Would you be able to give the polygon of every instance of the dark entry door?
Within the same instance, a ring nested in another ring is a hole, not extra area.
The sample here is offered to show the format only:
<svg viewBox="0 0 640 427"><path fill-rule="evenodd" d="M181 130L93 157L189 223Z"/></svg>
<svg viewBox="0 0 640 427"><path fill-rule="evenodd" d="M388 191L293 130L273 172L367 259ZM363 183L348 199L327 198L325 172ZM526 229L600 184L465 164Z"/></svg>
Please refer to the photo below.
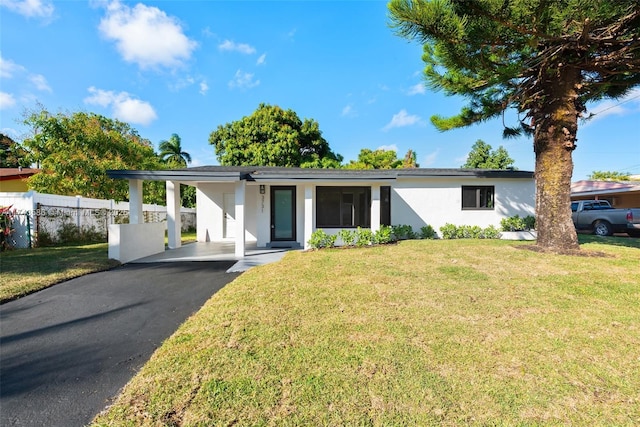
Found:
<svg viewBox="0 0 640 427"><path fill-rule="evenodd" d="M295 195L295 186L270 186L271 195L271 241L296 241L296 215L295 208L296 204Z"/></svg>

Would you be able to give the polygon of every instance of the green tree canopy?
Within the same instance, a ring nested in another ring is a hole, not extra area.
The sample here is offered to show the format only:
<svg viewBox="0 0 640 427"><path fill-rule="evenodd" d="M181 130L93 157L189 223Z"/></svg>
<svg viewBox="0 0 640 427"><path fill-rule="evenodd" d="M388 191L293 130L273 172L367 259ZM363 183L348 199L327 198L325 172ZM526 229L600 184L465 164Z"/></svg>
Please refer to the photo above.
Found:
<svg viewBox="0 0 640 427"><path fill-rule="evenodd" d="M30 160L40 166L41 172L29 178L29 186L39 192L66 195L79 195L96 198L122 200L128 200L128 185L126 181L110 179L105 172L110 169L141 169L152 170L164 168L148 140L140 137L137 131L125 123L95 114L81 112L52 115L46 110L30 113L24 122L33 129L33 136L24 140L23 145L29 152ZM163 189L155 183L145 183L145 201L151 203L164 203Z"/></svg>
<svg viewBox="0 0 640 427"><path fill-rule="evenodd" d="M180 167L182 168L187 167L188 163L191 163L191 155L182 149L181 140L178 134L173 133L168 140L164 140L159 143L160 157L163 161L172 167Z"/></svg>
<svg viewBox="0 0 640 427"><path fill-rule="evenodd" d="M463 168L494 169L513 169L514 160L509 155L506 149L501 146L495 150L488 144L481 140L477 140L472 147L471 151L468 155L466 162L462 167Z"/></svg>
<svg viewBox="0 0 640 427"><path fill-rule="evenodd" d="M589 180L602 181L628 181L630 178L630 174L626 173L619 172L613 171L593 171L591 175L589 175Z"/></svg>
<svg viewBox="0 0 640 427"><path fill-rule="evenodd" d="M409 150L403 159L398 159L396 150L387 150L381 149L373 150L365 148L366 149L361 149L357 160L350 161L345 167L347 169L387 169L404 168L417 167L415 151Z"/></svg>
<svg viewBox="0 0 640 427"><path fill-rule="evenodd" d="M324 158L341 163L342 157L332 152L327 141L323 138L317 122L311 119L300 120L294 111L261 103L258 108L252 115L244 117L240 120L222 125L210 134L209 142L214 146L217 158L221 165L238 166L266 166L299 167L303 165L322 164Z"/></svg>
<svg viewBox="0 0 640 427"><path fill-rule="evenodd" d="M5 168L16 168L20 166L28 168L29 164L26 151L15 141L7 135L0 133L0 167Z"/></svg>
<svg viewBox="0 0 640 427"><path fill-rule="evenodd" d="M536 215L538 234L537 244L542 248L560 252L579 248L570 210L570 189L573 166L572 153L576 146L578 119L583 113L588 102L608 98L620 98L640 83L640 1L631 0L391 0L389 7L392 26L400 36L416 40L423 44L424 75L427 85L434 90L443 90L447 95L462 95L468 102L458 115L448 118L433 116L432 121L438 129L443 130L466 126L500 116L509 108L515 109L521 118L518 126L505 127L505 136L514 136L522 133L533 134L533 143L536 160Z"/></svg>

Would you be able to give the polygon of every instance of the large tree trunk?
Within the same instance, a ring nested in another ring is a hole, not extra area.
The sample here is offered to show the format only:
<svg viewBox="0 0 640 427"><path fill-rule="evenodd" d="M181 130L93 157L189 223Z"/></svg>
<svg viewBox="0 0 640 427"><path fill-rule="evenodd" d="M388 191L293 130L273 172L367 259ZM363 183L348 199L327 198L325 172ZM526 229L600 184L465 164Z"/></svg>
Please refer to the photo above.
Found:
<svg viewBox="0 0 640 427"><path fill-rule="evenodd" d="M577 99L576 87L579 81L579 73L574 70L562 70L561 65L558 73L548 77L543 92L547 95L542 97L541 106L535 116L534 149L536 157L535 175L536 183L536 211L537 245L542 248L556 252L565 252L579 249L576 231L571 216L570 200L571 182L573 169L572 152L576 147L577 121L580 108L576 105Z"/></svg>

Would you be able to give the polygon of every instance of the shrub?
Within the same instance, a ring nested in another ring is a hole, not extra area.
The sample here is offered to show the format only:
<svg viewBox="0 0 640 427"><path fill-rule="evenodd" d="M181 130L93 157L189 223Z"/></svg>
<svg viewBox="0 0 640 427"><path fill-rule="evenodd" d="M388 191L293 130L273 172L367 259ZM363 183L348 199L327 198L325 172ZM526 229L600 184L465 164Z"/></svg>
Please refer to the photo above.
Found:
<svg viewBox="0 0 640 427"><path fill-rule="evenodd" d="M373 232L369 229L363 229L358 227L355 233L356 237L356 246L360 247L372 245L375 241Z"/></svg>
<svg viewBox="0 0 640 427"><path fill-rule="evenodd" d="M431 225L427 225L420 228L420 238L423 239L435 239L437 236L435 231Z"/></svg>
<svg viewBox="0 0 640 427"><path fill-rule="evenodd" d="M392 227L385 225L381 225L379 231L378 229L374 235L374 242L377 244L387 244L391 242L392 240Z"/></svg>
<svg viewBox="0 0 640 427"><path fill-rule="evenodd" d="M506 232L515 231L523 231L530 230L535 228L535 217L529 216L522 218L518 215L501 219L501 230Z"/></svg>
<svg viewBox="0 0 640 427"><path fill-rule="evenodd" d="M440 227L440 231L443 239L453 239L458 238L457 235L457 228L455 225L448 223L444 224L446 225Z"/></svg>
<svg viewBox="0 0 640 427"><path fill-rule="evenodd" d="M484 229L476 225L473 226L467 225L456 226L447 222L444 226L440 227L441 234L443 239L465 239L469 238L478 239L496 239L500 237L500 232L495 226L491 225Z"/></svg>
<svg viewBox="0 0 640 427"><path fill-rule="evenodd" d="M486 228L482 230L482 237L480 238L489 239L499 239L500 237L500 230L498 230L495 226L491 225Z"/></svg>
<svg viewBox="0 0 640 427"><path fill-rule="evenodd" d="M343 229L338 232L338 236L342 241L345 246L352 246L355 244L357 235L355 231L347 229Z"/></svg>
<svg viewBox="0 0 640 427"><path fill-rule="evenodd" d="M9 249L13 247L12 236L14 229L12 228L14 220L14 214L11 210L11 206L7 207L0 207L0 251L4 251L5 249Z"/></svg>
<svg viewBox="0 0 640 427"><path fill-rule="evenodd" d="M392 227L395 240L402 240L415 239L416 236L413 230L411 225L393 225Z"/></svg>
<svg viewBox="0 0 640 427"><path fill-rule="evenodd" d="M533 216L530 215L524 218L524 219L526 230L535 230L536 226L536 218Z"/></svg>
<svg viewBox="0 0 640 427"><path fill-rule="evenodd" d="M313 249L328 248L335 246L335 242L337 238L337 235L328 235L323 229L318 229L312 233L311 237L308 242L308 243Z"/></svg>

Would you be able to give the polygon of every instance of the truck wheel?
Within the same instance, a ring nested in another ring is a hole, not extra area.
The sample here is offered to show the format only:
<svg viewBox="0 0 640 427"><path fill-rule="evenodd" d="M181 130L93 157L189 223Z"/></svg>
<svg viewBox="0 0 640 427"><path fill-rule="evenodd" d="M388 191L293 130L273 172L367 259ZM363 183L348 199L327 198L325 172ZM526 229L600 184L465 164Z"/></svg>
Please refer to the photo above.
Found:
<svg viewBox="0 0 640 427"><path fill-rule="evenodd" d="M627 232L629 236L634 237L640 237L640 231L636 230L632 230Z"/></svg>
<svg viewBox="0 0 640 427"><path fill-rule="evenodd" d="M595 222L594 229L594 234L598 236L610 236L613 232L611 224L609 222L602 220Z"/></svg>

